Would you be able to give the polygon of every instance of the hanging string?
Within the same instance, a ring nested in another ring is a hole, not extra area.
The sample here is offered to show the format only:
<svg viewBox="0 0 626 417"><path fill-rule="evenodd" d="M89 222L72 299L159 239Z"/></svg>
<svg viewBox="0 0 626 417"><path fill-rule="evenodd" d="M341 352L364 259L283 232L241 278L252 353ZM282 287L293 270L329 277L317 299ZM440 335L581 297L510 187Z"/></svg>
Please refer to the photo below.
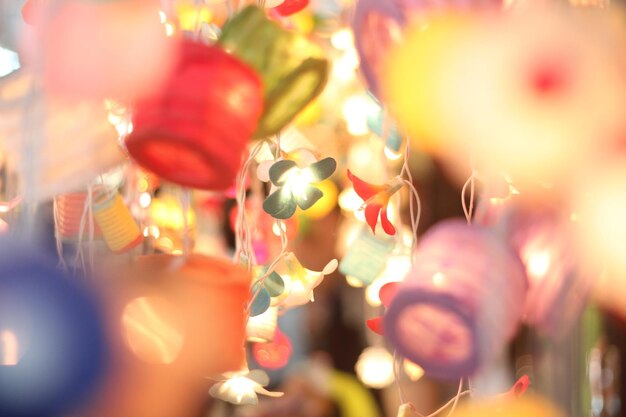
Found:
<svg viewBox="0 0 626 417"><path fill-rule="evenodd" d="M64 258L63 249L63 245L60 234L59 225L59 216L57 199L55 197L53 200L53 212L54 228L54 232L57 254L59 259L57 267L63 270L63 271L67 271L67 265Z"/></svg>
<svg viewBox="0 0 626 417"><path fill-rule="evenodd" d="M474 204L475 196L475 172L472 168L472 172L468 180L464 184L461 191L461 197L462 207L468 224L471 224L473 213ZM467 190L468 186L470 189L469 207L467 206L466 199Z"/></svg>
<svg viewBox="0 0 626 417"><path fill-rule="evenodd" d="M428 415L424 415L420 413L414 413L419 417L435 417L445 410L451 405L453 406L450 411L447 415L447 417L451 417L455 410L459 400L463 397L471 393L471 390L462 391L463 383L463 379L461 379L459 385L459 389L458 387L457 393L454 398L451 399L446 403L438 409L432 413Z"/></svg>
<svg viewBox="0 0 626 417"><path fill-rule="evenodd" d="M418 229L422 211L421 206L421 200L418 192L413 183L413 178L409 168L410 146L410 141L405 138L404 160L400 175L402 177L406 177L401 181L408 186L410 192L409 201L409 210L411 222L412 237L411 244L411 263L414 264L415 252L417 241Z"/></svg>
<svg viewBox="0 0 626 417"><path fill-rule="evenodd" d="M88 205L89 227L89 255L90 267L93 272L94 269L94 229L95 229L94 225L93 206L92 201L93 203L93 186L90 184L88 187L88 201L90 202Z"/></svg>

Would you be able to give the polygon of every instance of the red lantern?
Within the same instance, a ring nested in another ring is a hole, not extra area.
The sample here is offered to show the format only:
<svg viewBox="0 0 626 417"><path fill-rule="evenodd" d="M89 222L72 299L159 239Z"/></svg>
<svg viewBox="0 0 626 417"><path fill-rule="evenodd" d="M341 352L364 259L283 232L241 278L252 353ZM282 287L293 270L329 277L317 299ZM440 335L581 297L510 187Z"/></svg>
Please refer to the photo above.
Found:
<svg viewBox="0 0 626 417"><path fill-rule="evenodd" d="M296 13L304 9L309 4L309 0L286 0L274 9L282 16L288 16Z"/></svg>
<svg viewBox="0 0 626 417"><path fill-rule="evenodd" d="M210 190L224 190L232 184L239 167L241 156L248 140L256 129L258 121L263 111L263 94L261 79L252 69L220 48L183 39L180 46L180 58L164 89L151 98L136 103L133 120L133 130L126 142L129 153L141 165L167 180L185 186Z"/></svg>
<svg viewBox="0 0 626 417"><path fill-rule="evenodd" d="M264 368L272 370L283 368L287 365L292 353L292 346L291 342L287 336L277 328L275 333L274 340L266 343L255 343L253 346L253 352L255 360Z"/></svg>

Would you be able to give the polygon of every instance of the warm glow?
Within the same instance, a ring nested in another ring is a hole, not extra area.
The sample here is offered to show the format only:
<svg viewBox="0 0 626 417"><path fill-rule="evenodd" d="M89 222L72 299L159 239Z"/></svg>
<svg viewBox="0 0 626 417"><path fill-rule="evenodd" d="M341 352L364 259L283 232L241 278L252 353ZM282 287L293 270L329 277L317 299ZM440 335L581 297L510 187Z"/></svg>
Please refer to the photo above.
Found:
<svg viewBox="0 0 626 417"><path fill-rule="evenodd" d="M139 203L142 208L146 208L150 206L152 199L150 194L145 192L141 194L139 198Z"/></svg>
<svg viewBox="0 0 626 417"><path fill-rule="evenodd" d="M185 223L183 208L181 203L172 197L153 198L150 209L150 214L153 222L161 228L164 228L179 231L184 229ZM187 214L188 227L192 229L195 225L195 212L190 208Z"/></svg>
<svg viewBox="0 0 626 417"><path fill-rule="evenodd" d="M182 322L175 309L170 303L163 299L155 297L140 297L127 304L124 310L122 318L122 324L126 341L132 352L139 358L147 363L170 364L176 360L183 346L184 338Z"/></svg>
<svg viewBox="0 0 626 417"><path fill-rule="evenodd" d="M379 107L365 94L359 94L348 97L343 104L342 109L342 113L345 119L347 125L347 129L350 134L356 136L360 136L369 133L368 123L367 125L368 116L374 115L379 111Z"/></svg>
<svg viewBox="0 0 626 417"><path fill-rule="evenodd" d="M433 279L433 283L436 287L440 287L444 286L447 280L445 274L441 272L436 272L433 276L432 281Z"/></svg>
<svg viewBox="0 0 626 417"><path fill-rule="evenodd" d="M223 386L224 390L231 391L235 396L237 402L241 402L246 396L250 396L255 395L255 388L259 384L243 376L236 376L224 382Z"/></svg>
<svg viewBox="0 0 626 417"><path fill-rule="evenodd" d="M4 366L14 366L18 364L19 360L19 347L18 340L14 332L10 330L5 330L0 333L0 344L1 342L0 350L2 362L0 364Z"/></svg>
<svg viewBox="0 0 626 417"><path fill-rule="evenodd" d="M551 252L547 249L533 251L533 252L528 255L527 262L527 268L528 274L534 278L539 278L544 277L550 268L551 262Z"/></svg>
<svg viewBox="0 0 626 417"><path fill-rule="evenodd" d="M379 295L380 289L386 284L392 282L398 282L403 281L406 276L409 272L411 268L411 258L407 255L392 255L388 257L385 269L381 273L366 289L366 299L369 305L376 307L381 306L381 301Z"/></svg>
<svg viewBox="0 0 626 417"><path fill-rule="evenodd" d="M353 276L348 275L344 278L346 278L346 282L352 287L356 288L360 288L364 287L364 284L362 280Z"/></svg>
<svg viewBox="0 0 626 417"><path fill-rule="evenodd" d="M355 367L358 377L366 386L379 389L383 388L392 383L394 379L393 362L393 357L384 347L368 347L363 351L358 360Z"/></svg>
<svg viewBox="0 0 626 417"><path fill-rule="evenodd" d="M425 372L424 372L423 368L416 364L410 361L405 359L403 362L403 367L404 371L411 381L415 382L422 378Z"/></svg>
<svg viewBox="0 0 626 417"><path fill-rule="evenodd" d="M345 28L334 33L331 37L331 43L336 49L340 50L345 51L351 48L354 48L354 38L352 30Z"/></svg>

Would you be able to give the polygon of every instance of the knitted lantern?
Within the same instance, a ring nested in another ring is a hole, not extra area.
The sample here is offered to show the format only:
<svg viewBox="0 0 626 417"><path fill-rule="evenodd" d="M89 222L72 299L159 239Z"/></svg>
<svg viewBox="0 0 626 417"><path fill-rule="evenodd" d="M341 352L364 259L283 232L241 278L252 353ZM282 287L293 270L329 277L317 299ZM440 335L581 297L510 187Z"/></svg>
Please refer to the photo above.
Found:
<svg viewBox="0 0 626 417"><path fill-rule="evenodd" d="M477 226L470 226L461 221L453 220L439 224L426 234L418 247L415 265L404 282L399 288L384 318L385 335L400 355L419 365L432 376L446 379L463 377L473 374L483 364L500 351L505 343L512 338L518 327L523 311L527 285L523 267L518 257L498 238L488 230Z"/></svg>
<svg viewBox="0 0 626 417"><path fill-rule="evenodd" d="M240 370L244 359L245 327L245 307L249 296L251 276L245 269L224 260L194 254L187 256L153 255L138 258L135 264L118 272L104 271L109 277L103 290L108 294L109 320L116 365L112 370L104 388L85 414L92 416L106 416L163 417L195 414L194 407L201 408L210 383L207 378L223 372Z"/></svg>
<svg viewBox="0 0 626 417"><path fill-rule="evenodd" d="M7 153L9 162L17 165L21 174L22 192L28 201L40 201L52 198L54 195L83 189L96 177L123 162L125 157L117 140L117 132L107 119L107 112L103 103L83 101L77 102L47 97L34 85L32 76L24 70L19 70L0 80L0 100L3 104L0 110L0 148Z"/></svg>
<svg viewBox="0 0 626 417"><path fill-rule="evenodd" d="M257 123L263 110L262 82L252 69L219 47L206 45L188 40L181 40L179 60L163 90L149 98L136 103L133 116L133 130L126 140L126 145L131 156L141 165L169 181L185 186L210 190L223 190L232 185L248 140L257 127Z"/></svg>

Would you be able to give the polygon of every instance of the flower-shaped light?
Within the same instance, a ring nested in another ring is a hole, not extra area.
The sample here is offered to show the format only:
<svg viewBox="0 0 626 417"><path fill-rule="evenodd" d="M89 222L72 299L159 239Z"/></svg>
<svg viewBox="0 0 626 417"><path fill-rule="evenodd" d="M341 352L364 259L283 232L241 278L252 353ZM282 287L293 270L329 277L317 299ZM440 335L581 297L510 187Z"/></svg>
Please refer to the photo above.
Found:
<svg viewBox="0 0 626 417"><path fill-rule="evenodd" d="M382 304L385 308L388 308L396 294L398 290L400 283L398 282L389 282L381 287L379 293L379 297ZM383 316L377 317L367 320L366 323L369 329L376 333L380 335L384 335L383 320Z"/></svg>
<svg viewBox="0 0 626 417"><path fill-rule="evenodd" d="M209 394L213 397L237 405L258 405L258 394L274 397L280 397L284 394L281 392L272 392L263 388L270 383L268 375L263 370L251 370L246 369L241 371L226 373L223 375L225 378L211 387Z"/></svg>
<svg viewBox="0 0 626 417"><path fill-rule="evenodd" d="M386 183L381 185L371 184L364 181L357 177L348 170L347 174L349 179L352 181L354 189L359 196L364 200L363 207L365 207L365 217L368 224L374 233L379 217L383 230L389 235L395 235L396 230L387 217L387 209L391 196L403 187L404 183L400 177L396 177Z"/></svg>
<svg viewBox="0 0 626 417"><path fill-rule="evenodd" d="M323 280L325 276L334 272L338 265L336 258L332 260L320 271L313 271L303 267L295 255L291 252L286 258L284 264L285 269L282 275L288 289L288 294L282 301L280 305L286 308L304 305L310 301L314 301L313 291Z"/></svg>
<svg viewBox="0 0 626 417"><path fill-rule="evenodd" d="M322 191L312 185L330 177L336 169L336 161L332 158L328 157L302 168L298 167L295 161L289 160L281 160L273 164L269 170L269 178L276 190L271 193L265 200L263 204L263 210L276 219L287 219L292 217L298 207L304 210L308 209L323 196Z"/></svg>

